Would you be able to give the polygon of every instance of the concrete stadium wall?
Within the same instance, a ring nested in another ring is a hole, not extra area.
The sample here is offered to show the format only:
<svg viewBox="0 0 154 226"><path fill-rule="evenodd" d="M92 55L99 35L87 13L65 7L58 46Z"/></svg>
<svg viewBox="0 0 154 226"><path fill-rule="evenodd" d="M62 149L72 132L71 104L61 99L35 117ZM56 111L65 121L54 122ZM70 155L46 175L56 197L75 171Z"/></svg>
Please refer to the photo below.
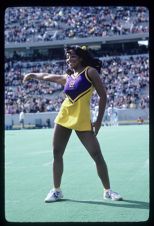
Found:
<svg viewBox="0 0 154 226"><path fill-rule="evenodd" d="M145 120L148 120L149 118L149 109L147 108L145 109L126 109L118 110L118 117L119 121L136 120L140 117L141 117Z"/></svg>
<svg viewBox="0 0 154 226"><path fill-rule="evenodd" d="M44 112L42 113L25 113L25 125L33 126L38 127L42 127L47 126L47 120L50 119L50 124L52 128L54 125L54 120L58 112ZM118 117L119 121L123 121L136 120L140 117L141 117L145 120L149 120L149 110L148 108L143 110L141 109L123 109L118 111ZM11 128L14 126L18 126L20 125L19 118L19 114L12 114L14 115L9 114L5 114L5 128Z"/></svg>
<svg viewBox="0 0 154 226"><path fill-rule="evenodd" d="M35 125L46 126L47 124L47 120L50 119L51 126L52 128L54 124L54 120L57 114L57 112L45 112L41 113L25 113L25 117L24 122L25 125ZM20 125L19 118L19 114L12 114L14 115L9 114L5 114L5 128L8 127L12 126L16 125L14 126L18 126Z"/></svg>

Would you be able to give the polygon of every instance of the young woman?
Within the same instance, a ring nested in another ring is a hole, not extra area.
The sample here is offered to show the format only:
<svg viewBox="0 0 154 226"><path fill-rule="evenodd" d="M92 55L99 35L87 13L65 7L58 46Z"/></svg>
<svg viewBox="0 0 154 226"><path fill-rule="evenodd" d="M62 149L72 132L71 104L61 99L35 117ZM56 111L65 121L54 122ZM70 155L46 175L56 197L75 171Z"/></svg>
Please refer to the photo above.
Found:
<svg viewBox="0 0 154 226"><path fill-rule="evenodd" d="M114 200L122 200L122 197L118 193L114 192L110 189L110 183L106 163L101 152L100 146L96 136L98 133L100 128L104 113L106 104L106 92L99 75L101 68L101 61L92 57L87 50L82 48L78 46L71 46L66 48L65 47L66 61L69 68L66 74L62 75L51 74L45 73L30 73L25 75L23 80L24 82L33 79L44 80L54 82L60 84L64 86L64 93L66 94L66 98L62 104L59 112L55 120L55 125L53 139L53 181L54 187L50 191L45 199L45 202L49 202L56 201L64 197L60 188L63 171L63 155L67 144L71 134L74 129L81 142L85 147L92 158L95 162L97 170L98 175L101 181L104 188L104 198ZM91 123L90 112L90 99L95 88L99 96L99 106L97 120L93 123Z"/></svg>

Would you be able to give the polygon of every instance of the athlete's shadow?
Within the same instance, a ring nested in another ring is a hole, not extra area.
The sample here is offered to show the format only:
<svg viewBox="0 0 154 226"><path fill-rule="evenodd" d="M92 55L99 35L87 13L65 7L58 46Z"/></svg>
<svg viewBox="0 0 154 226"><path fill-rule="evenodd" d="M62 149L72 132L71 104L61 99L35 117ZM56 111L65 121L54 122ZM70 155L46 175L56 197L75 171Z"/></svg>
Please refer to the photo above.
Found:
<svg viewBox="0 0 154 226"><path fill-rule="evenodd" d="M63 199L60 201L66 201L80 203L84 203L85 205L85 203L89 204L100 205L112 206L119 207L129 208L144 209L149 209L149 203L147 202L132 200L123 199L122 201L95 201L81 200L67 199Z"/></svg>

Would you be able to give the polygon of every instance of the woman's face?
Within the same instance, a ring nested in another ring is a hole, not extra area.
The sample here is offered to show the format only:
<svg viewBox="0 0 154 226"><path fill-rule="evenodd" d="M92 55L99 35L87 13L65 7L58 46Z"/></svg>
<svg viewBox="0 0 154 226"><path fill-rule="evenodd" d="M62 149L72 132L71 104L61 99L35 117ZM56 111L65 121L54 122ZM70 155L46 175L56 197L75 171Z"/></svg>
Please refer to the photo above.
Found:
<svg viewBox="0 0 154 226"><path fill-rule="evenodd" d="M80 65L81 67L81 57L80 59L78 55L76 55L75 51L71 50L66 54L66 63L68 64L69 68L73 69L77 69Z"/></svg>

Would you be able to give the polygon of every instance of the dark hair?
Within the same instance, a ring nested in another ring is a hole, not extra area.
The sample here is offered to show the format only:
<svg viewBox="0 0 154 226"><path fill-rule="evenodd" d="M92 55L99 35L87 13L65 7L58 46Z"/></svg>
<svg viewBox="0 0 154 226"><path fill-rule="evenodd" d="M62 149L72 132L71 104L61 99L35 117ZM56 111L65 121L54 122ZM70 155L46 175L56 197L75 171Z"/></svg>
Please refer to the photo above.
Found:
<svg viewBox="0 0 154 226"><path fill-rule="evenodd" d="M72 49L75 53L75 54L81 58L82 58L82 63L81 61L82 66L90 66L95 68L98 72L99 73L100 73L102 65L102 61L98 59L93 57L90 52L89 52L85 46L81 47L76 45L70 45L72 46L67 46L64 48L65 54L65 55L71 51ZM72 72L70 71L72 70L68 69L69 74Z"/></svg>

